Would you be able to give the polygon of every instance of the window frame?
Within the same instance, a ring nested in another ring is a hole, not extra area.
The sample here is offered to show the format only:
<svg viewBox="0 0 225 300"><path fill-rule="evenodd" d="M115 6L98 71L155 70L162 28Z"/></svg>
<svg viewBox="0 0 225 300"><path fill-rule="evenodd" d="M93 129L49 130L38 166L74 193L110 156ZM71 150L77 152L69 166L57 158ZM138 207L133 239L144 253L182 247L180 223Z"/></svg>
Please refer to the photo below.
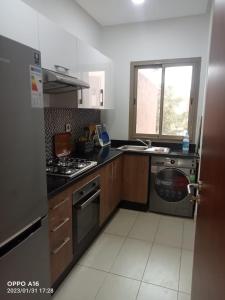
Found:
<svg viewBox="0 0 225 300"><path fill-rule="evenodd" d="M149 139L157 141L180 142L183 138L183 136L162 135L163 111L164 96L165 76L165 67L181 66L185 66L185 65L193 67L193 72L191 88L191 92L189 106L189 110L188 127L190 142L194 142L195 140L197 117L198 103L200 82L201 62L201 57L194 57L192 58L170 59L150 61L139 61L131 62L130 69L130 93L129 116L129 138L132 139L142 138L143 139ZM159 134L140 134L136 133L136 126L137 104L137 87L138 69L160 67L158 66L162 67L162 81L161 86L160 109L159 130Z"/></svg>

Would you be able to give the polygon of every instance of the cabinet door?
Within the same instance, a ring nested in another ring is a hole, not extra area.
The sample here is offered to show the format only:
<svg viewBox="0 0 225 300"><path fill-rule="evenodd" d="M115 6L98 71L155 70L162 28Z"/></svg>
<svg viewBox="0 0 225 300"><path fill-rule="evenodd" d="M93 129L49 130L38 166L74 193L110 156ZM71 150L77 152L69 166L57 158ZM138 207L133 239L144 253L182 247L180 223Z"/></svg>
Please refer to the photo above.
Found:
<svg viewBox="0 0 225 300"><path fill-rule="evenodd" d="M90 87L89 89L86 89L78 91L78 107L81 108L86 108L101 109L104 107L105 89L105 71L94 71L90 72L83 72L78 75L82 80L89 83Z"/></svg>
<svg viewBox="0 0 225 300"><path fill-rule="evenodd" d="M101 169L101 186L102 192L101 196L100 215L100 224L102 225L116 208L118 205L121 199L121 190L122 168L122 157L121 157L117 159L116 159L112 162L108 164Z"/></svg>
<svg viewBox="0 0 225 300"><path fill-rule="evenodd" d="M121 198L121 191L122 183L121 185L122 179L122 157L120 157L113 161L113 176L112 193L113 197L112 198L112 210L113 210L117 207L120 202Z"/></svg>
<svg viewBox="0 0 225 300"><path fill-rule="evenodd" d="M101 193L100 212L100 225L101 225L106 221L110 214L111 210L111 204L112 180L112 162L101 168L101 187L102 193Z"/></svg>
<svg viewBox="0 0 225 300"><path fill-rule="evenodd" d="M149 169L149 156L132 154L125 154L123 157L123 167L122 190L122 200L138 203L146 204L148 200L148 191Z"/></svg>
<svg viewBox="0 0 225 300"><path fill-rule="evenodd" d="M114 68L112 60L108 59L108 62L105 68L105 91L104 98L103 109L113 109L114 107L114 94L113 90L114 82L113 80L114 76Z"/></svg>
<svg viewBox="0 0 225 300"><path fill-rule="evenodd" d="M21 1L19 0L15 0L11 1L7 0L1 0L0 19L0 34L6 37L38 50L39 50L38 36L38 32L37 13L30 7Z"/></svg>
<svg viewBox="0 0 225 300"><path fill-rule="evenodd" d="M76 55L77 41L75 37L69 33L65 31L60 27L56 24L52 22L41 14L38 14L38 24L40 44L40 48L42 56L42 67L55 71L63 71L63 68L69 69L67 70L68 75L76 75Z"/></svg>
<svg viewBox="0 0 225 300"><path fill-rule="evenodd" d="M82 91L83 95L78 98L78 104L80 108L91 108L98 109L111 108L112 104L112 61L107 57L97 50L80 40L78 40L77 45L77 59L78 63L77 68L79 75L81 79L89 83L90 89Z"/></svg>
<svg viewBox="0 0 225 300"><path fill-rule="evenodd" d="M49 202L49 228L50 250L51 279L52 285L66 269L71 262L73 258L72 227L72 196L69 189L52 198Z"/></svg>

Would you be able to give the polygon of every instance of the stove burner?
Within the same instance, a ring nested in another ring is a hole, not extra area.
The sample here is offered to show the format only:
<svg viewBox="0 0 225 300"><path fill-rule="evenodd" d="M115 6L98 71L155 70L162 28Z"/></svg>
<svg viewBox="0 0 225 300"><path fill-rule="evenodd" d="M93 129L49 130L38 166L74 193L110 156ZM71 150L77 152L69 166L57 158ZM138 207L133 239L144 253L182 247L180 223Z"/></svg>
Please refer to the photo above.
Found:
<svg viewBox="0 0 225 300"><path fill-rule="evenodd" d="M60 176L67 177L73 177L91 168L97 164L97 162L93 161L89 161L85 159L74 158L62 157L64 158L60 158L53 160L48 160L47 162L46 171L48 175Z"/></svg>

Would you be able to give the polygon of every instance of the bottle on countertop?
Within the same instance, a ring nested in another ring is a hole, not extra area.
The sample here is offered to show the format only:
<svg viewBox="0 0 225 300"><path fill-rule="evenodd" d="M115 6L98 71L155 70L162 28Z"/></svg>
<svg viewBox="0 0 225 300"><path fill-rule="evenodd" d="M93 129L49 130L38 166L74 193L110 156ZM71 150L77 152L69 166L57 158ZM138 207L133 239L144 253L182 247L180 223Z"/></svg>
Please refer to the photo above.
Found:
<svg viewBox="0 0 225 300"><path fill-rule="evenodd" d="M189 144L190 144L188 131L186 130L185 129L184 136L182 144L182 149L183 153L188 153L189 151Z"/></svg>

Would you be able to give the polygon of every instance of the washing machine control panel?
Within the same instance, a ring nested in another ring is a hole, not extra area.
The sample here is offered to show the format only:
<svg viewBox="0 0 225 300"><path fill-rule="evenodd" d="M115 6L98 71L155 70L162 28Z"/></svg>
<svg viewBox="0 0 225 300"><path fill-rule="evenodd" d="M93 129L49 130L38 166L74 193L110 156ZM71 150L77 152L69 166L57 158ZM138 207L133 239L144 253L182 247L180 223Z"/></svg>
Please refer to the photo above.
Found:
<svg viewBox="0 0 225 300"><path fill-rule="evenodd" d="M195 168L196 166L196 159L192 159L178 158L167 158L169 157L162 159L164 160L164 164L163 164L165 167L169 167L184 168ZM161 164L156 164L159 165ZM160 162L162 163L162 161Z"/></svg>

